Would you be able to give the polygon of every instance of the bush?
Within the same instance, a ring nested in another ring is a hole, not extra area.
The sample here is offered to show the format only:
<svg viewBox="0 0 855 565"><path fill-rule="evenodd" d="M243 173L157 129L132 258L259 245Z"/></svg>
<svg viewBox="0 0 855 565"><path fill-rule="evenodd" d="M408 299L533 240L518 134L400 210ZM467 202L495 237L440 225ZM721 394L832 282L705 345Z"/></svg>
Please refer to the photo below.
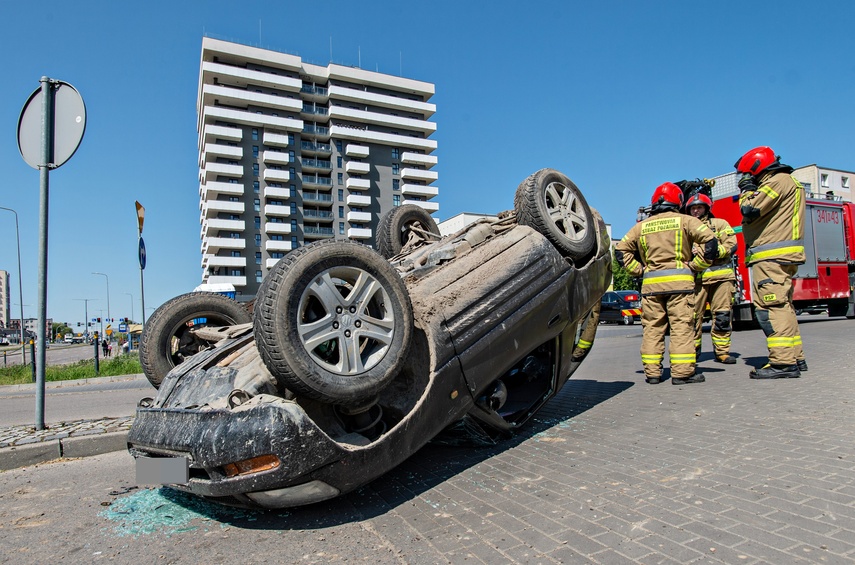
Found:
<svg viewBox="0 0 855 565"><path fill-rule="evenodd" d="M96 377L93 358L68 365L50 365L46 367L45 376L45 381L57 381L83 379ZM131 353L99 361L99 376L114 376L143 373L138 355ZM0 385L33 383L31 366L16 365L0 368Z"/></svg>

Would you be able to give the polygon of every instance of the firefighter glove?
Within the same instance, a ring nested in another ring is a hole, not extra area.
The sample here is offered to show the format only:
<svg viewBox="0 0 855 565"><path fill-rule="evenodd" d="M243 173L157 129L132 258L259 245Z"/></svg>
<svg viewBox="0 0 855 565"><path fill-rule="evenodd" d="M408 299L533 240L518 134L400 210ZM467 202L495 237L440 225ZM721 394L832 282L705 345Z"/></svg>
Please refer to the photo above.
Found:
<svg viewBox="0 0 855 565"><path fill-rule="evenodd" d="M758 187L757 186L755 181L754 176L748 173L744 173L738 182L738 187L741 192L750 191L756 191Z"/></svg>

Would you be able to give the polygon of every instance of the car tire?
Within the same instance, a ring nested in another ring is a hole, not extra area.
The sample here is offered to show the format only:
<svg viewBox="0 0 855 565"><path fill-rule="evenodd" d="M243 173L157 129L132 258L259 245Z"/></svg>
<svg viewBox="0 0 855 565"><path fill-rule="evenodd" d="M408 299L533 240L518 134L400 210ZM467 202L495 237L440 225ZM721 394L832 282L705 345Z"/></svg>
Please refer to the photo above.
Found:
<svg viewBox="0 0 855 565"><path fill-rule="evenodd" d="M633 316L629 315L626 315L622 316L622 324L625 325L633 325L634 321Z"/></svg>
<svg viewBox="0 0 855 565"><path fill-rule="evenodd" d="M577 262L584 260L596 249L597 225L594 221L591 210L580 190L568 177L553 169L543 169L530 176L520 184L515 195L514 203L518 223L531 227L543 235L564 255Z"/></svg>
<svg viewBox="0 0 855 565"><path fill-rule="evenodd" d="M409 204L394 207L381 217L377 230L377 249L384 258L388 259L400 253L407 242L414 228L418 230L416 234L428 241L435 241L440 238L437 224L433 217L424 209L417 205Z"/></svg>
<svg viewBox="0 0 855 565"><path fill-rule="evenodd" d="M254 315L254 334L261 358L282 389L326 403L343 405L358 404L376 394L391 382L400 370L408 355L413 333L413 311L406 286L396 270L375 251L357 242L326 240L296 249L277 263L264 280L257 294Z"/></svg>
<svg viewBox="0 0 855 565"><path fill-rule="evenodd" d="M178 296L161 305L146 322L140 340L140 360L144 374L154 387L158 388L169 371L189 357L208 346L208 342L195 337L188 329L207 326L226 326L250 323L253 319L242 304L223 295L206 292L195 292ZM193 321L201 318L206 320L203 325Z"/></svg>

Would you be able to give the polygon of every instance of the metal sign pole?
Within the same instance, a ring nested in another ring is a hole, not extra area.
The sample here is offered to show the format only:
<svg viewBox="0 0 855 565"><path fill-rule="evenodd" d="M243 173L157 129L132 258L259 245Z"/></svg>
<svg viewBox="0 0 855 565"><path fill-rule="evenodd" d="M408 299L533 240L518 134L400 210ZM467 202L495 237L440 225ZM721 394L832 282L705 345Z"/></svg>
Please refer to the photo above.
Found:
<svg viewBox="0 0 855 565"><path fill-rule="evenodd" d="M49 195L49 170L52 164L53 132L53 92L52 81L44 76L40 79L42 96L42 146L41 161L39 165L40 181L39 247L38 298L38 313L36 375L36 403L35 426L37 430L44 430L46 338L47 276Z"/></svg>

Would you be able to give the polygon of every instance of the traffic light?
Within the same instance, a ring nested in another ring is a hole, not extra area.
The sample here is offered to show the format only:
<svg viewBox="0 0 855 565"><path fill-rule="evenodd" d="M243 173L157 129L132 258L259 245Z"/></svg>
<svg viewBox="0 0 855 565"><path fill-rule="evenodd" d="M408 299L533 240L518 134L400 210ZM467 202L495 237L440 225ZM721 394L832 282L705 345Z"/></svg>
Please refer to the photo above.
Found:
<svg viewBox="0 0 855 565"><path fill-rule="evenodd" d="M99 317L96 318L96 323L100 323L101 322L101 318Z"/></svg>
<svg viewBox="0 0 855 565"><path fill-rule="evenodd" d="M77 323L77 327L79 327L83 325L81 324L83 323L79 322Z"/></svg>

